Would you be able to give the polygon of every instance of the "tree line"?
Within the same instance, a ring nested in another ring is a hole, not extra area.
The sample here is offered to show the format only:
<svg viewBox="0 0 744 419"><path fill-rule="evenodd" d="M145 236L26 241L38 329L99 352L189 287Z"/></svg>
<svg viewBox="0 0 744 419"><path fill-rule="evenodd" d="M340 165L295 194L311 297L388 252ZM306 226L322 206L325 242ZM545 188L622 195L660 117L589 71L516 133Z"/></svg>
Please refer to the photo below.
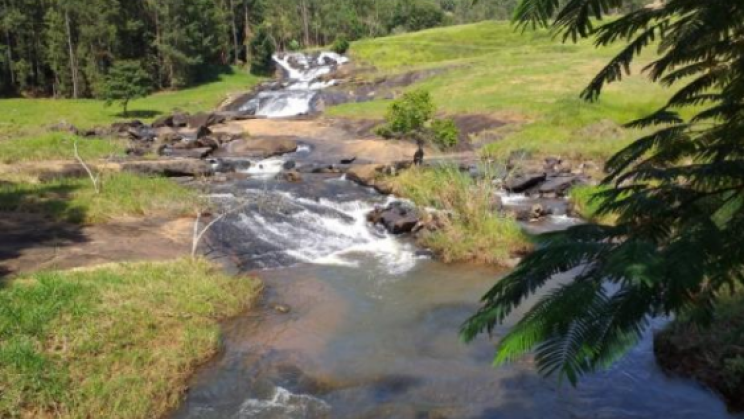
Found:
<svg viewBox="0 0 744 419"><path fill-rule="evenodd" d="M285 50L331 44L340 37L351 40L445 25L491 19L506 19L512 12L517 0L486 0L474 3L470 0L118 0L0 0L0 95L50 96L79 98L100 96L106 76L116 61L135 61L148 73L155 89L179 88L200 82L223 66L251 62L251 42L260 31L277 50Z"/></svg>

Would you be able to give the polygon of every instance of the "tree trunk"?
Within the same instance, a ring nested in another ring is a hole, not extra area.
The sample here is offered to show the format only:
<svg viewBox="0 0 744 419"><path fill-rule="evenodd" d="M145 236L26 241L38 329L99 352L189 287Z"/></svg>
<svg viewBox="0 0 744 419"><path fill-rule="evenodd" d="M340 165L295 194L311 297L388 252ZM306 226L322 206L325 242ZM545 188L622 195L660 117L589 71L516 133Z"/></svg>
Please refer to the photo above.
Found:
<svg viewBox="0 0 744 419"><path fill-rule="evenodd" d="M161 47L162 43L162 39L160 23L160 17L157 8L157 6L153 6L154 12L154 17L156 37L157 66L157 78L158 76L157 85L159 90L163 90L163 70L162 72L163 62L162 49Z"/></svg>
<svg viewBox="0 0 744 419"><path fill-rule="evenodd" d="M307 0L301 0L302 17L303 21L304 43L305 47L310 47L310 36L309 19L307 3Z"/></svg>
<svg viewBox="0 0 744 419"><path fill-rule="evenodd" d="M77 65L74 52L74 47L72 37L71 25L69 15L69 11L65 9L65 20L70 59L70 65L73 87L73 98L77 99L79 94L78 75Z"/></svg>
<svg viewBox="0 0 744 419"><path fill-rule="evenodd" d="M7 50L8 68L9 73L11 82L11 88L14 89L16 83L13 62L12 48L10 32L7 26L5 28L5 34L7 46ZM10 8L6 2L3 3L5 13L9 13Z"/></svg>
<svg viewBox="0 0 744 419"><path fill-rule="evenodd" d="M237 26L235 9L234 0L229 0L230 14L231 23L232 27L233 43L233 50L234 52L233 63L237 64L239 57L240 51L238 35L238 30Z"/></svg>
<svg viewBox="0 0 744 419"><path fill-rule="evenodd" d="M245 24L244 33L244 39L245 49L246 63L249 63L251 59L251 55L250 46L252 35L250 24L250 15L249 11L248 0L244 0L244 26Z"/></svg>

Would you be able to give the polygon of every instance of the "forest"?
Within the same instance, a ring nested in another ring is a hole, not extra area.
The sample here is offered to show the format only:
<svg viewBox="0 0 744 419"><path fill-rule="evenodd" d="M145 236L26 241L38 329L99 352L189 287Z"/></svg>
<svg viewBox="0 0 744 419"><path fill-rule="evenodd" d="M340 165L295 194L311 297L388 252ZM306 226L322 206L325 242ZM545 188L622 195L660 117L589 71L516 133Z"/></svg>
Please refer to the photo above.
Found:
<svg viewBox="0 0 744 419"><path fill-rule="evenodd" d="M55 97L83 98L100 96L104 77L118 60L135 61L148 73L154 89L175 89L201 82L230 65L250 62L251 42L258 33L265 33L276 50L298 49L333 43L338 38L352 40L418 30L438 26L509 17L516 0L485 0L473 4L472 0L151 0L136 1L116 0L1 0L0 8L0 96Z"/></svg>

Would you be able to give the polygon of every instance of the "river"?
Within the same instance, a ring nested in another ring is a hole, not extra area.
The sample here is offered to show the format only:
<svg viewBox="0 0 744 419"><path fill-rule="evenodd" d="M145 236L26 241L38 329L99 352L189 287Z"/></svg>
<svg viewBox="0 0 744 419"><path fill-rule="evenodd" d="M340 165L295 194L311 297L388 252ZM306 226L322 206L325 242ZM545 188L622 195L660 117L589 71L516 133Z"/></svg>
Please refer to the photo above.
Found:
<svg viewBox="0 0 744 419"><path fill-rule="evenodd" d="M530 359L500 368L491 368L495 342L522 313L515 313L492 339L483 336L468 346L458 340L458 327L477 309L480 296L505 272L487 268L464 265L447 265L431 260L411 243L367 224L365 216L375 206L393 199L352 183L337 174L304 175L303 183L290 183L277 176L287 162L319 161L312 148L303 147L294 154L254 164L251 179L213 186L214 200L251 202L245 209L215 226L212 242L245 272L260 275L267 287L259 307L225 325L225 352L198 372L181 407L171 417L176 418L512 418L730 418L723 403L713 394L692 382L666 377L655 364L650 333L639 346L609 370L586 377L577 388L538 376ZM270 118L282 118L312 112L320 90L334 82L316 80L346 60L332 54L308 56L299 54L277 57L288 79L247 101L244 108ZM535 229L542 230L560 228L576 221L557 216Z"/></svg>

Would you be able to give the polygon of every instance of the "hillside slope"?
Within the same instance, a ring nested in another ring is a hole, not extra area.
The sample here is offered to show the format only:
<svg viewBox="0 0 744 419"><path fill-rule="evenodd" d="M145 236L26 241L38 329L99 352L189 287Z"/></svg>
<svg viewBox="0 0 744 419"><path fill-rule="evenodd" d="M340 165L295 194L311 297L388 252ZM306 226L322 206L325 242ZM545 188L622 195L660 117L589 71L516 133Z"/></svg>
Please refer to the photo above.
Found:
<svg viewBox="0 0 744 419"><path fill-rule="evenodd" d="M456 26L358 42L352 45L352 55L358 61L372 65L383 73L397 73L432 67L449 67L450 71L411 87L430 89L441 111L448 113L478 113L491 114L514 122L495 134L501 139L487 148L497 155L521 148L545 154L556 154L568 157L605 158L639 134L620 129L620 125L650 112L663 103L670 93L649 82L646 77L636 75L609 87L598 103L588 104L579 99L580 92L620 47L597 49L590 43L564 44L546 31L519 31L507 22L486 22L472 25ZM369 118L382 116L387 105L383 100L369 103L344 105L331 109L330 115Z"/></svg>

